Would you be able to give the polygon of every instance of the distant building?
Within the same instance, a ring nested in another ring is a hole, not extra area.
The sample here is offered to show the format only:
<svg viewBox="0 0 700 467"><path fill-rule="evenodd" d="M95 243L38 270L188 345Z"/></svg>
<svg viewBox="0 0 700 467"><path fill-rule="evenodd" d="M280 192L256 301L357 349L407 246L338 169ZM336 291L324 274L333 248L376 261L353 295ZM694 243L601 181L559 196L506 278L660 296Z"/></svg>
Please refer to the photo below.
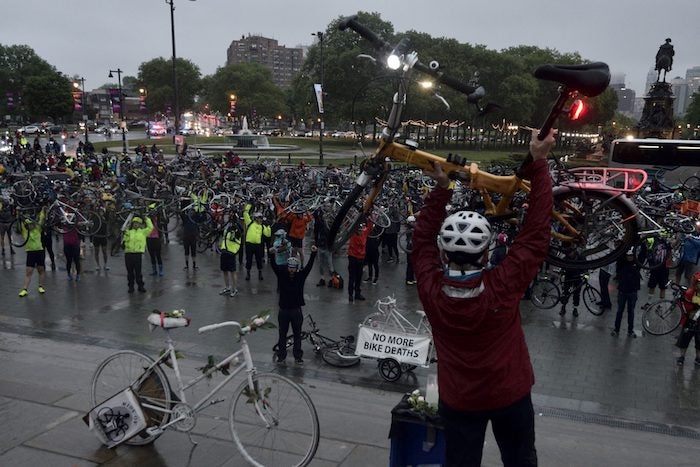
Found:
<svg viewBox="0 0 700 467"><path fill-rule="evenodd" d="M227 51L226 65L245 63L257 63L263 65L271 71L273 80L280 88L289 87L295 74L301 69L303 62L303 48L289 48L279 45L277 40L263 37L259 35L248 35L247 37L242 36L240 40L233 40Z"/></svg>
<svg viewBox="0 0 700 467"><path fill-rule="evenodd" d="M625 74L618 74L613 77L610 86L616 94L618 99L617 111L632 117L635 109L635 104L636 92L632 89L626 87L624 82L625 78Z"/></svg>
<svg viewBox="0 0 700 467"><path fill-rule="evenodd" d="M679 76L673 78L670 82L674 98L673 113L675 117L682 117L685 113L689 101L687 80Z"/></svg>
<svg viewBox="0 0 700 467"><path fill-rule="evenodd" d="M688 90L688 102L686 106L686 110L692 99L694 94L700 91L700 66L696 66L691 68L686 71L686 79Z"/></svg>

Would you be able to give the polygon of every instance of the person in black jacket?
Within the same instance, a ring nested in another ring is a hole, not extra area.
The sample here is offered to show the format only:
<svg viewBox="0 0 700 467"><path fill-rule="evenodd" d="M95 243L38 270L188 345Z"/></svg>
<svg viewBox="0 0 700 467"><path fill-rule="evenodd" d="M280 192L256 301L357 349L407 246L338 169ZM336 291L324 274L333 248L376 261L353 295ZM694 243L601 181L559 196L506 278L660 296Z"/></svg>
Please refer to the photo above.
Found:
<svg viewBox="0 0 700 467"><path fill-rule="evenodd" d="M301 332L303 320L302 308L305 304L304 297L304 285L307 277L312 268L317 252L316 246L311 246L312 254L304 268L300 270L300 262L297 256L289 256L286 267L277 265L273 260L270 264L278 280L279 292L279 312L278 316L279 332L277 364L285 364L287 354L286 341L290 323L293 331L293 353L296 365L303 365L303 352L301 346Z"/></svg>
<svg viewBox="0 0 700 467"><path fill-rule="evenodd" d="M634 331L634 313L641 281L640 266L636 261L633 249L630 249L626 254L625 259L618 262L617 267L618 293L618 307L614 329L611 333L612 336L618 336L620 331L622 317L626 306L628 315L628 336L636 338Z"/></svg>

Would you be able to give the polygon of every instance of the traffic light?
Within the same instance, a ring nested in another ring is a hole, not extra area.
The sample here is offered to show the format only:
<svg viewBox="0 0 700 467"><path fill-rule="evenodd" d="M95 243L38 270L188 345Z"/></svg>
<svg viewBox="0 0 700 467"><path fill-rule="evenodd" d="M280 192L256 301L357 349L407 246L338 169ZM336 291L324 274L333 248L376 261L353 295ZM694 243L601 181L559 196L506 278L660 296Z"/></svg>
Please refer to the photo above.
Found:
<svg viewBox="0 0 700 467"><path fill-rule="evenodd" d="M142 94L141 94L139 98L139 109L141 112L145 112L147 110L146 105L146 96Z"/></svg>
<svg viewBox="0 0 700 467"><path fill-rule="evenodd" d="M82 92L80 91L75 91L71 94L73 94L74 110L75 112L79 112L82 111Z"/></svg>
<svg viewBox="0 0 700 467"><path fill-rule="evenodd" d="M14 108L14 94L11 92L6 92L7 103L6 106L8 111L13 110Z"/></svg>
<svg viewBox="0 0 700 467"><path fill-rule="evenodd" d="M230 112L231 114L235 114L236 106L236 100L230 100Z"/></svg>

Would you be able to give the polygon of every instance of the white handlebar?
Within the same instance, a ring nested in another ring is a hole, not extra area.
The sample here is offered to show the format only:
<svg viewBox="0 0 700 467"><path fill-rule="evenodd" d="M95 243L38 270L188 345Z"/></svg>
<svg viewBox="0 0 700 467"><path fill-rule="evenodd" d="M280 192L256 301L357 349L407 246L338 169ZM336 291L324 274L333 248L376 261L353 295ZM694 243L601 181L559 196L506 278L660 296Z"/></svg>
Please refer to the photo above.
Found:
<svg viewBox="0 0 700 467"><path fill-rule="evenodd" d="M203 333L211 331L220 328L230 326L235 326L241 328L240 323L235 321L228 321L226 322L222 322L204 326L198 329L198 333ZM243 327L241 330L243 331Z"/></svg>

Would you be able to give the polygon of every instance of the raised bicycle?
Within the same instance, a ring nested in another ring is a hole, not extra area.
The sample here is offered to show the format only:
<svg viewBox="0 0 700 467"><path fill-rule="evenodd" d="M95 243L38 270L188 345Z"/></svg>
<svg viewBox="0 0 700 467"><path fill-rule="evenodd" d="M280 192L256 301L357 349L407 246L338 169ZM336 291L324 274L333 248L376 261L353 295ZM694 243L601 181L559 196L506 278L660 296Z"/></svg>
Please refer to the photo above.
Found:
<svg viewBox="0 0 700 467"><path fill-rule="evenodd" d="M473 163L467 166L464 158L457 156L445 158L417 149L417 144L408 140L398 142L399 131L402 127L401 116L406 100L408 83L412 72L417 70L466 95L469 102L476 102L484 93L483 88L471 86L444 74L437 61L426 65L420 62L416 52L407 52L404 40L402 53L392 54L395 48L352 16L339 21L340 30L351 29L372 43L376 50L398 59L401 72L391 110L377 148L362 164L362 171L330 227L329 238L332 249L337 250L345 243L356 227L369 213L389 172L389 160L402 161L420 168L432 170L434 162L438 162L451 177L469 184L470 188L482 194L486 216L492 221L517 222L517 216L511 208L511 202L518 192L530 193L530 184L518 175L498 176L482 171ZM632 181L646 173L629 169L589 169L572 180L555 186L551 241L547 261L554 266L593 269L612 262L624 253L636 237L636 209L624 194L639 189L639 184ZM594 98L606 89L610 79L608 65L599 62L582 65L544 65L535 70L535 77L559 83L559 96L541 128L539 138L544 138L569 101L579 94ZM566 256L572 249L579 260L572 262ZM619 180L617 188L605 182L612 179ZM365 201L359 202L362 195Z"/></svg>
<svg viewBox="0 0 700 467"><path fill-rule="evenodd" d="M183 383L173 340L169 330L189 326L190 319L170 313L151 313L147 319L152 329L159 327L166 332L166 348L156 360L140 352L125 350L114 353L99 365L92 379L91 402L94 408L121 392L133 393L142 409L147 427L133 437L119 441L134 445L145 445L153 442L168 428L187 433L193 443L191 432L197 421L197 414L206 408L224 401L227 397L215 396L241 372L246 377L230 395L231 403L228 416L231 433L237 447L245 459L253 466L306 466L314 456L319 442L319 421L313 402L301 386L285 377L274 373L259 373L254 366L246 336L257 328L264 326L269 316L255 317L248 326L235 321L221 322L201 327L198 331L202 333L230 326L240 341L240 349L216 363L212 361L203 370L203 374ZM186 392L218 372L225 374L224 379L199 400L191 403L187 401ZM167 367L172 367L173 386L166 372Z"/></svg>

